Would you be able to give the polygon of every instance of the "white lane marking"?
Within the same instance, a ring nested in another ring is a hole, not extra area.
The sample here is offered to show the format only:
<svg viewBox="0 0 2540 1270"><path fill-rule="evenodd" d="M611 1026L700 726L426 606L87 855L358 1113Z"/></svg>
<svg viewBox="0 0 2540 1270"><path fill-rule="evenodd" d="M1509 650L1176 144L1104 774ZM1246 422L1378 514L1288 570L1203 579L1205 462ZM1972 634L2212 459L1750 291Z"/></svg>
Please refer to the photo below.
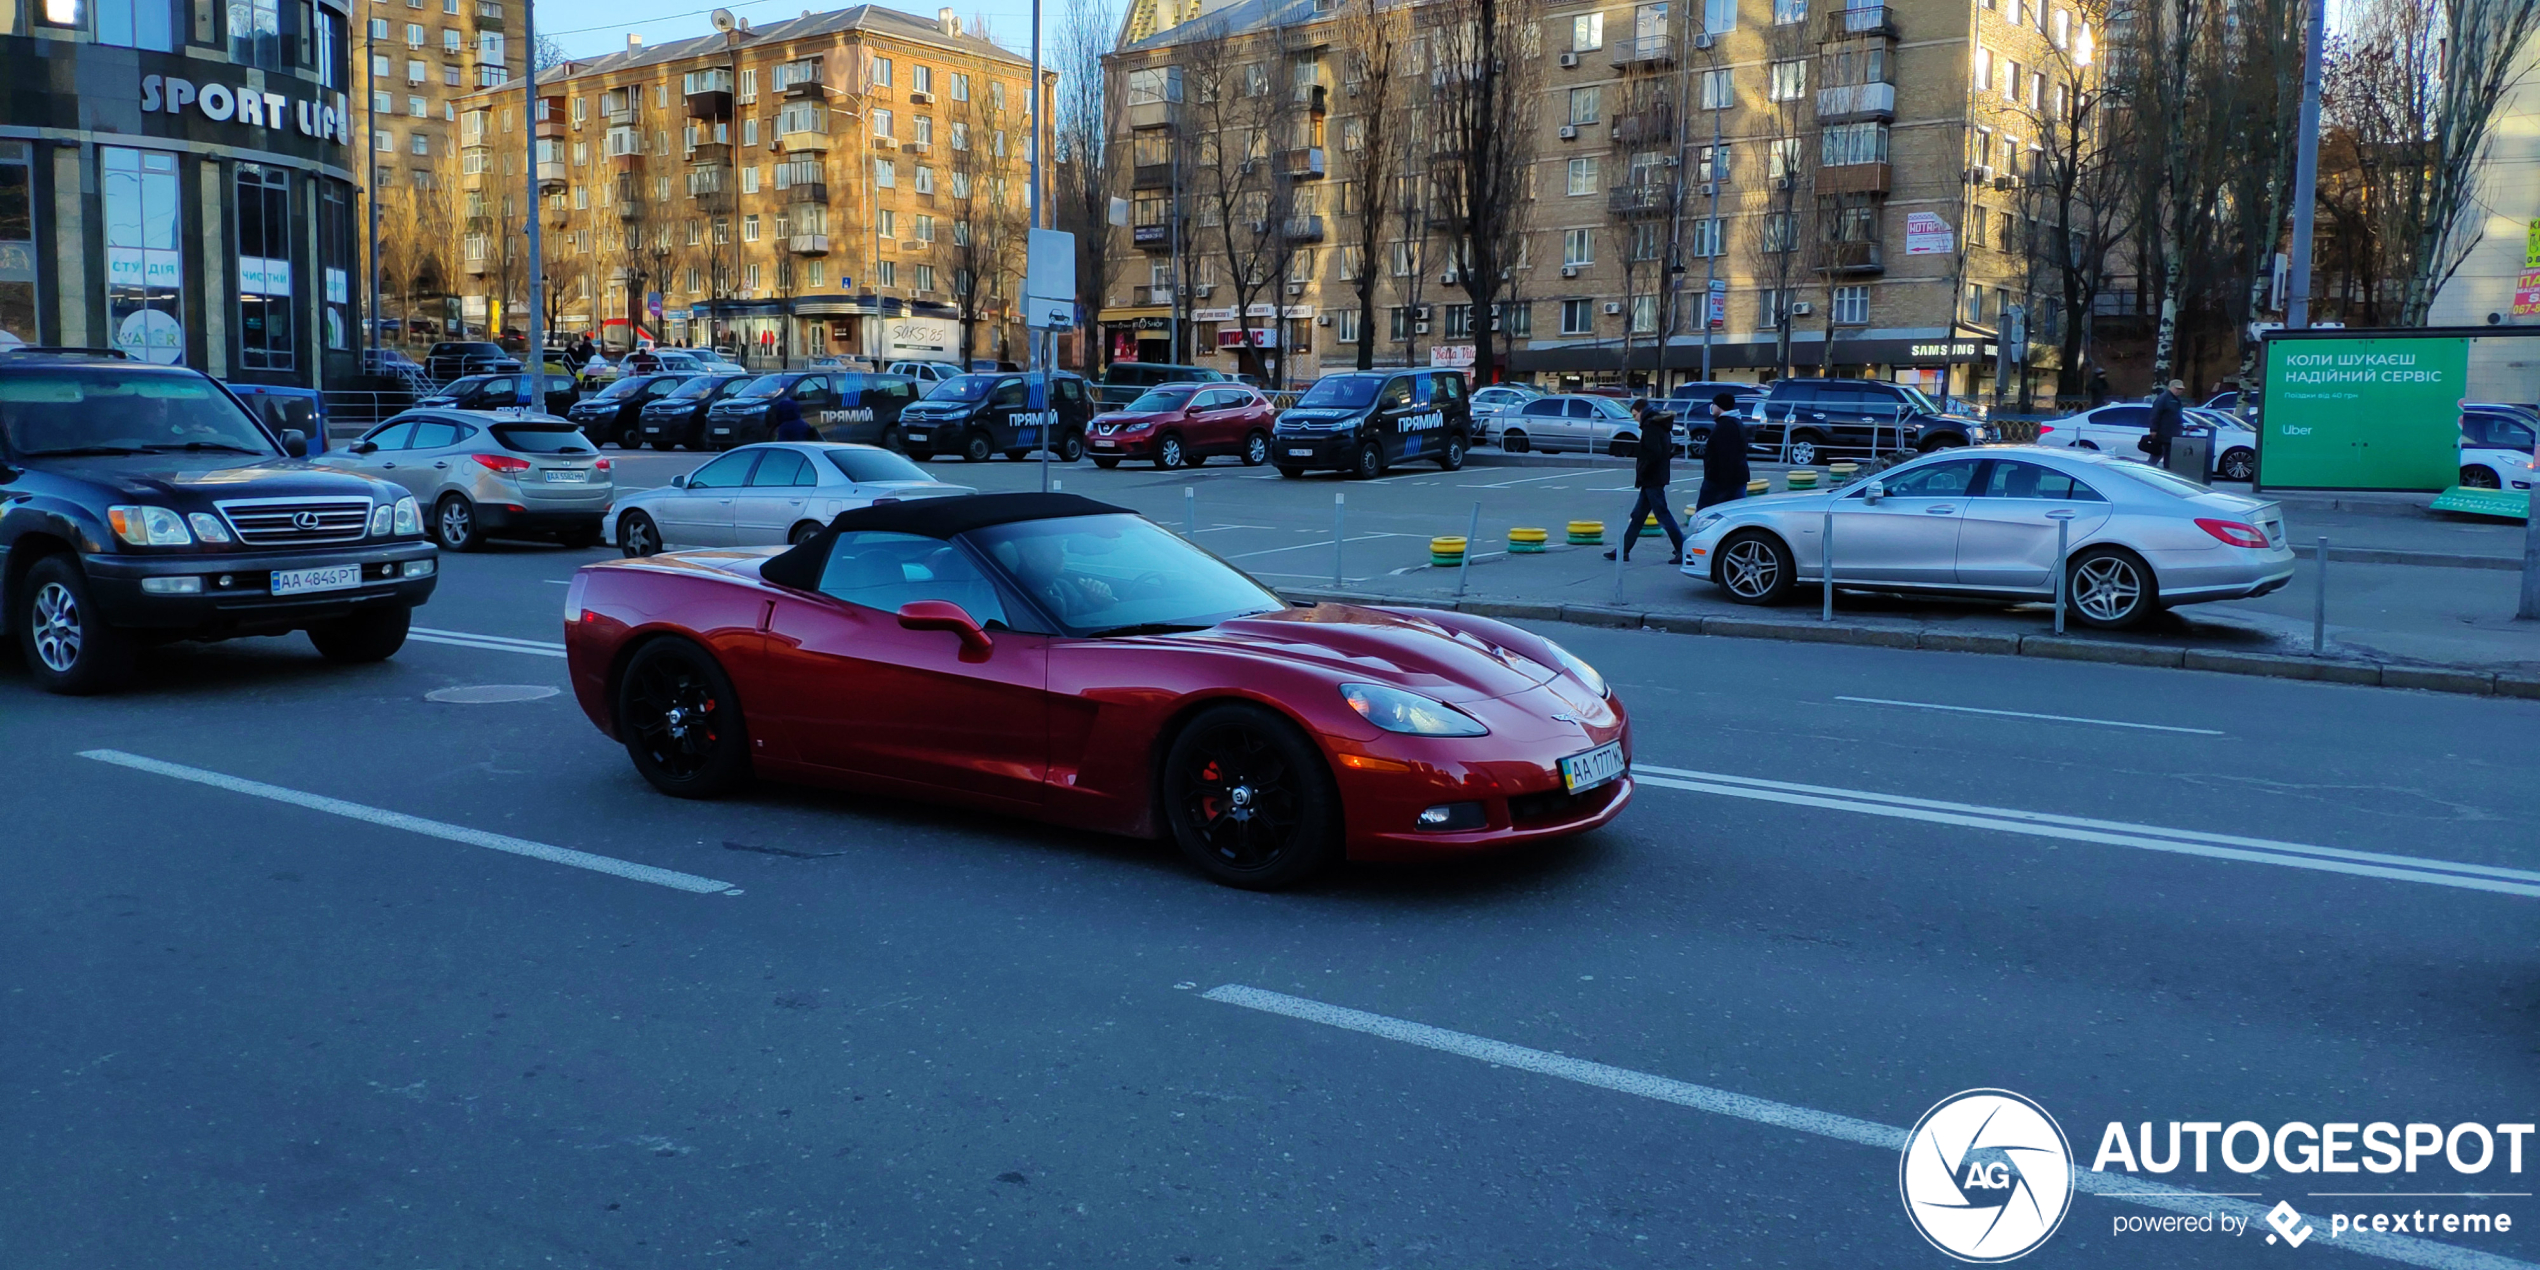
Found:
<svg viewBox="0 0 2540 1270"><path fill-rule="evenodd" d="M80 751L80 757L296 806L377 825L698 894L739 894L740 890L728 882L464 827L110 749Z"/></svg>
<svg viewBox="0 0 2540 1270"><path fill-rule="evenodd" d="M1233 554L1223 558L1231 560L1304 549L1329 548L1335 544L1328 542L1306 543ZM1417 536L1391 533L1376 533L1345 538L1345 542L1354 543L1394 537Z"/></svg>
<svg viewBox="0 0 2540 1270"><path fill-rule="evenodd" d="M565 646L559 642L523 640L514 638L429 628L409 628L409 639L447 645L561 658L566 656Z"/></svg>
<svg viewBox="0 0 2540 1270"><path fill-rule="evenodd" d="M1901 1151L1909 1135L1897 1127L1690 1083L1244 985L1227 984L1201 994L1205 999L1327 1026L1752 1122L1889 1151ZM2127 1175L2093 1172L2074 1164L2070 1170L2075 1191L2181 1213L2229 1212L2263 1225L2266 1207L2214 1194L2146 1182ZM2323 1246L2439 1270L2533 1270L2530 1263L2414 1237L2363 1232L2347 1234Z"/></svg>
<svg viewBox="0 0 2540 1270"><path fill-rule="evenodd" d="M543 579L542 582L553 585L570 585L570 579Z"/></svg>
<svg viewBox="0 0 2540 1270"><path fill-rule="evenodd" d="M2218 730L2120 721L2076 716L1980 708L1934 703L1852 696L1836 696L1834 700L1840 701L1982 715L2040 720L2210 736L2223 736L2228 734Z"/></svg>
<svg viewBox="0 0 2540 1270"><path fill-rule="evenodd" d="M1196 530L1197 533L1207 533L1228 530L1271 530L1274 526L1252 525L1221 524L1210 526Z"/></svg>
<svg viewBox="0 0 2540 1270"><path fill-rule="evenodd" d="M2065 840L2078 841L2540 898L2540 872L2126 823L1696 771L1635 763L1632 772L1637 782L1673 789Z"/></svg>
<svg viewBox="0 0 2540 1270"><path fill-rule="evenodd" d="M1485 484L1475 483L1459 483L1460 487L1474 489L1492 489L1505 488L1533 482L1563 479L1573 479L1592 474L1576 470L1565 470L1550 475Z"/></svg>

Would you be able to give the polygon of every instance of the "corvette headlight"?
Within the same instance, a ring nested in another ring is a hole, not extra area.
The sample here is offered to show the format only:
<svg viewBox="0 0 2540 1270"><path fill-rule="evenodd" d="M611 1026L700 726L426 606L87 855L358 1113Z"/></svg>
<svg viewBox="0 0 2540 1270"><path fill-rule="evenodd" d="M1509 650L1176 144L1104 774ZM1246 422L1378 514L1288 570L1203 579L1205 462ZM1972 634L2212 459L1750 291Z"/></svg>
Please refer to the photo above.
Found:
<svg viewBox="0 0 2540 1270"><path fill-rule="evenodd" d="M1458 709L1422 695L1374 684L1353 683L1341 685L1341 694L1352 709L1372 723L1389 732L1420 735L1463 737L1485 735L1488 730L1478 721Z"/></svg>
<svg viewBox="0 0 2540 1270"><path fill-rule="evenodd" d="M181 516L170 508L145 505L117 505L108 507L108 521L120 540L132 545L159 546L191 545L194 541Z"/></svg>
<svg viewBox="0 0 2540 1270"><path fill-rule="evenodd" d="M1566 671L1601 698L1607 697L1611 694L1607 683L1594 668L1554 642L1547 640L1545 644L1546 648Z"/></svg>
<svg viewBox="0 0 2540 1270"><path fill-rule="evenodd" d="M422 533L418 503L412 496L405 496L398 499L394 506L393 517L394 533L401 535Z"/></svg>

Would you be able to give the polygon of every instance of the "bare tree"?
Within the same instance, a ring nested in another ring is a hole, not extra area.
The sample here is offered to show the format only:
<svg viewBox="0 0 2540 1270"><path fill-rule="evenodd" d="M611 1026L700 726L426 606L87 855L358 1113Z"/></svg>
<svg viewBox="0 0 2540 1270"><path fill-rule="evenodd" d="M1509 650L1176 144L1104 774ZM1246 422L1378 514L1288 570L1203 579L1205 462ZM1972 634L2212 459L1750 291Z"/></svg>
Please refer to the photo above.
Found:
<svg viewBox="0 0 2540 1270"><path fill-rule="evenodd" d="M2089 32L2104 29L2106 8L2099 0L2083 0L2070 33L2054 46L2041 69L2049 84L2037 124L2039 151L2036 167L2021 190L2027 228L2022 274L2032 316L2031 342L2050 331L2058 351L2056 395L2061 399L2080 399L2088 389L2084 349L2097 299L2108 281L2112 251L2130 235L2135 211L2128 174L2143 146L2141 136L2116 125L2104 67L2094 64ZM2038 321L2041 294L2053 305L2053 322Z"/></svg>
<svg viewBox="0 0 2540 1270"><path fill-rule="evenodd" d="M2452 276L2482 234L2483 218L2472 200L2499 103L2512 84L2523 50L2540 18L2540 0L2382 0L2367 29L2381 28L2414 82L2430 77L2435 86L2429 127L2423 133L2425 177L2400 184L2402 228L2411 232L2409 275L2399 318L2404 325L2422 325L2435 295Z"/></svg>
<svg viewBox="0 0 2540 1270"><path fill-rule="evenodd" d="M1256 307L1267 304L1276 330L1279 298L1302 234L1290 232L1296 192L1284 148L1295 135L1306 106L1283 80L1290 60L1289 31L1277 26L1239 38L1215 21L1189 44L1185 70L1187 105L1197 143L1183 171L1198 208L1199 251L1211 251L1226 265L1238 326L1248 329ZM1245 373L1264 374L1263 351L1247 338L1237 352Z"/></svg>
<svg viewBox="0 0 2540 1270"><path fill-rule="evenodd" d="M1447 214L1446 236L1460 284L1477 316L1491 313L1521 256L1534 195L1532 174L1537 144L1535 117L1542 95L1541 0L1440 0L1428 10L1431 77L1443 164L1435 165ZM1478 339L1474 378L1485 383L1497 381L1499 352L1492 339Z"/></svg>
<svg viewBox="0 0 2540 1270"><path fill-rule="evenodd" d="M1395 179L1411 156L1407 154L1409 94L1400 74L1411 37L1408 6L1383 0L1347 0L1332 41L1343 50L1341 142L1336 168L1343 192L1338 221L1354 266L1347 271L1358 311L1357 367L1366 370L1374 365L1377 303L1389 228L1398 209L1400 183Z"/></svg>
<svg viewBox="0 0 2540 1270"><path fill-rule="evenodd" d="M1029 125L1018 111L1000 108L993 97L981 102L975 92L970 104L954 103L944 121L950 138L949 195L953 214L950 289L960 327L961 363L966 366L976 350L980 322L1001 320L1007 311L1008 283L1021 272L1027 241L1025 173L1021 150Z"/></svg>
<svg viewBox="0 0 2540 1270"><path fill-rule="evenodd" d="M1118 193L1108 155L1107 97L1110 87L1103 58L1116 33L1120 16L1115 0L1084 0L1069 7L1059 27L1053 64L1058 74L1058 97L1054 111L1056 175L1053 188L1056 227L1076 235L1077 293L1089 310L1099 307L1116 277L1120 264L1110 251L1111 201ZM1097 333L1087 332L1080 369L1089 375L1097 372L1104 356Z"/></svg>

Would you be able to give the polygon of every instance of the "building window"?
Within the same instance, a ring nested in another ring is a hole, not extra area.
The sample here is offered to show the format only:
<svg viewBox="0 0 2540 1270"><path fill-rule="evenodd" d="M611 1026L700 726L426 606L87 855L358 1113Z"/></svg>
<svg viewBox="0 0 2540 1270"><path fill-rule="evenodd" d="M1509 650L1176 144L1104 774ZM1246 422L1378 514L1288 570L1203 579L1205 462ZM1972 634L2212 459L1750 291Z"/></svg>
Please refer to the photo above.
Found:
<svg viewBox="0 0 2540 1270"><path fill-rule="evenodd" d="M746 289L754 292L760 289L762 285L762 266L757 263L750 263L746 269Z"/></svg>
<svg viewBox="0 0 2540 1270"><path fill-rule="evenodd" d="M1002 81L992 81L990 85L990 108L994 111L1003 111L1006 107L1006 84Z"/></svg>
<svg viewBox="0 0 2540 1270"><path fill-rule="evenodd" d="M1688 255L1698 259L1723 255L1723 220L1716 218L1706 218L1688 222Z"/></svg>
<svg viewBox="0 0 2540 1270"><path fill-rule="evenodd" d="M757 194L761 189L761 171L757 166L751 165L740 168L740 178L741 194Z"/></svg>
<svg viewBox="0 0 2540 1270"><path fill-rule="evenodd" d="M913 217L913 228L915 241L931 244L936 240L936 218L928 214L918 214Z"/></svg>
<svg viewBox="0 0 2540 1270"><path fill-rule="evenodd" d="M933 78L933 67L921 64L912 64L912 82L911 87L913 92L933 93L934 89Z"/></svg>
<svg viewBox="0 0 2540 1270"><path fill-rule="evenodd" d="M808 263L806 270L806 280L808 287L815 289L825 286L825 262L815 260Z"/></svg>
<svg viewBox="0 0 2540 1270"><path fill-rule="evenodd" d="M1788 316L1788 292L1778 289L1766 288L1759 291L1757 305L1757 322L1760 329L1777 330L1784 318Z"/></svg>
<svg viewBox="0 0 2540 1270"><path fill-rule="evenodd" d="M228 9L232 61L238 64L276 70L289 70L293 60L285 45L279 0L229 0Z"/></svg>
<svg viewBox="0 0 2540 1270"><path fill-rule="evenodd" d="M918 165L915 169L915 192L922 194L931 194L936 190L935 171L930 165Z"/></svg>
<svg viewBox="0 0 2540 1270"><path fill-rule="evenodd" d="M1993 53L1988 49L1979 47L1974 51L1973 66L1973 88L1977 91L1990 91L1993 80Z"/></svg>
<svg viewBox="0 0 2540 1270"><path fill-rule="evenodd" d="M425 29L421 24L409 23L404 26L404 41L408 48L420 49L424 46L425 38Z"/></svg>
<svg viewBox="0 0 2540 1270"><path fill-rule="evenodd" d="M1389 312L1389 336L1392 341L1397 343L1406 342L1413 330L1411 310L1405 307L1392 307Z"/></svg>
<svg viewBox="0 0 2540 1270"><path fill-rule="evenodd" d="M1659 324L1659 297L1654 294L1639 294L1631 297L1630 308L1630 331L1634 334L1646 335L1658 333Z"/></svg>
<svg viewBox="0 0 2540 1270"><path fill-rule="evenodd" d="M1586 299L1569 299L1561 301L1562 323L1561 334L1566 335L1586 335L1593 331L1594 302Z"/></svg>
<svg viewBox="0 0 2540 1270"><path fill-rule="evenodd" d="M1703 70L1701 80L1701 106L1706 109L1726 109L1735 106L1735 93L1733 75L1730 68Z"/></svg>
<svg viewBox="0 0 2540 1270"><path fill-rule="evenodd" d="M98 148L107 255L106 292L109 328L114 344L133 359L177 365L186 359L182 283L184 269L177 157L173 154L107 146Z"/></svg>
<svg viewBox="0 0 2540 1270"><path fill-rule="evenodd" d="M1832 320L1838 325L1866 325L1869 320L1869 287L1864 285L1834 287L1832 294Z"/></svg>
<svg viewBox="0 0 2540 1270"><path fill-rule="evenodd" d="M888 208L876 211L876 232L878 237L886 239L897 238L896 212Z"/></svg>
<svg viewBox="0 0 2540 1270"><path fill-rule="evenodd" d="M950 95L952 100L959 102L971 101L970 86L970 76L965 73L954 72L950 74Z"/></svg>
<svg viewBox="0 0 2540 1270"><path fill-rule="evenodd" d="M410 96L407 103L409 115L416 118L429 118L429 107L425 98L421 96Z"/></svg>
<svg viewBox="0 0 2540 1270"><path fill-rule="evenodd" d="M1808 14L1806 0L1774 0L1774 22L1778 25L1786 25L1803 22Z"/></svg>
<svg viewBox="0 0 2540 1270"><path fill-rule="evenodd" d="M176 50L176 16L171 0L96 0L94 38L97 43L167 52Z"/></svg>
<svg viewBox="0 0 2540 1270"><path fill-rule="evenodd" d="M1565 267L1578 267L1593 263L1592 230L1584 228L1574 228L1565 231L1563 263Z"/></svg>
<svg viewBox="0 0 2540 1270"><path fill-rule="evenodd" d="M1963 311L1963 321L1978 323L1983 322L1984 296L1982 287L1973 283L1967 283L1964 288Z"/></svg>
<svg viewBox="0 0 2540 1270"><path fill-rule="evenodd" d="M455 28L443 27L441 31L442 52L447 56L458 56L463 53L464 43L462 32Z"/></svg>
<svg viewBox="0 0 2540 1270"><path fill-rule="evenodd" d="M239 335L240 365L249 370L290 370L294 367L293 278L291 243L293 224L288 171L283 168L242 162L236 168L236 201Z"/></svg>
<svg viewBox="0 0 2540 1270"><path fill-rule="evenodd" d="M416 156L429 157L431 150L429 133L418 130L410 135L411 152Z"/></svg>
<svg viewBox="0 0 2540 1270"><path fill-rule="evenodd" d="M894 161L886 159L876 159L874 163L875 173L875 183L878 188L896 188L896 169Z"/></svg>
<svg viewBox="0 0 2540 1270"><path fill-rule="evenodd" d="M878 286L885 287L897 286L897 266L895 261L883 260L875 263L874 268L875 281Z"/></svg>
<svg viewBox="0 0 2540 1270"><path fill-rule="evenodd" d="M0 141L0 329L31 345L39 342L36 301L39 284L39 260L35 246L32 170L28 143L20 141Z"/></svg>
<svg viewBox="0 0 2540 1270"><path fill-rule="evenodd" d="M1511 338L1530 338L1532 334L1531 326L1532 302L1494 304L1494 328Z"/></svg>
<svg viewBox="0 0 2540 1270"><path fill-rule="evenodd" d="M1335 342L1343 344L1355 344L1359 342L1360 334L1360 313L1354 309L1341 311L1335 315Z"/></svg>
<svg viewBox="0 0 2540 1270"><path fill-rule="evenodd" d="M876 87L890 87L893 83L893 60L886 57L876 57L871 60L870 82Z"/></svg>
<svg viewBox="0 0 2540 1270"><path fill-rule="evenodd" d="M445 87L462 87L462 70L458 65L444 65L442 69L442 79Z"/></svg>
<svg viewBox="0 0 2540 1270"><path fill-rule="evenodd" d="M1573 51L1591 51L1601 49L1603 44L1603 13L1580 14L1573 18L1571 47Z"/></svg>
<svg viewBox="0 0 2540 1270"><path fill-rule="evenodd" d="M1568 162L1567 173L1566 194L1570 196L1592 195L1597 192L1598 174L1598 159L1593 156L1572 157Z"/></svg>
<svg viewBox="0 0 2540 1270"><path fill-rule="evenodd" d="M913 267L913 290L922 293L931 293L935 288L935 270L933 265L920 263Z"/></svg>
<svg viewBox="0 0 2540 1270"><path fill-rule="evenodd" d="M1666 235L1666 225L1642 220L1631 226L1629 240L1629 258L1636 262L1656 261L1662 257Z"/></svg>
<svg viewBox="0 0 2540 1270"><path fill-rule="evenodd" d="M1716 36L1734 31L1736 24L1738 0L1705 0L1704 15L1704 33Z"/></svg>
<svg viewBox="0 0 2540 1270"><path fill-rule="evenodd" d="M1600 90L1596 85L1573 87L1568 90L1568 123L1572 125L1591 125L1597 122L1600 102Z"/></svg>
<svg viewBox="0 0 2540 1270"><path fill-rule="evenodd" d="M892 111L885 109L875 109L870 111L873 135L877 137L888 138L893 136L893 124Z"/></svg>
<svg viewBox="0 0 2540 1270"><path fill-rule="evenodd" d="M933 116L920 115L912 117L913 134L912 141L919 145L931 145L934 139Z"/></svg>
<svg viewBox="0 0 2540 1270"><path fill-rule="evenodd" d="M427 82L428 70L427 64L421 60L409 59L406 65L406 82L410 85L420 85Z"/></svg>
<svg viewBox="0 0 2540 1270"><path fill-rule="evenodd" d="M1798 101L1806 95L1807 65L1806 60L1790 60L1771 63L1769 70L1768 98L1775 102Z"/></svg>
<svg viewBox="0 0 2540 1270"><path fill-rule="evenodd" d="M1821 163L1824 167L1886 162L1888 157L1888 133L1886 124L1870 122L1827 126L1821 131Z"/></svg>
<svg viewBox="0 0 2540 1270"><path fill-rule="evenodd" d="M746 243L754 243L760 240L760 217L754 213L742 217L742 241Z"/></svg>
<svg viewBox="0 0 2540 1270"><path fill-rule="evenodd" d="M1760 250L1766 253L1786 253L1796 248L1796 237L1793 218L1789 213L1776 212L1767 214L1762 223L1760 242Z"/></svg>

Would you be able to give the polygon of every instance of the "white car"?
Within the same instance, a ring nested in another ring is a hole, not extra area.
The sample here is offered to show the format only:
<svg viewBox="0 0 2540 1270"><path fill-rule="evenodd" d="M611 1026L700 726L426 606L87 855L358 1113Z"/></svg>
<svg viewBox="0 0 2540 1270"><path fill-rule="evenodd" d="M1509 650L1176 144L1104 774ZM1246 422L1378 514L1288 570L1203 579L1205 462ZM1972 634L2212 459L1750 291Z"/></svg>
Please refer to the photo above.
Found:
<svg viewBox="0 0 2540 1270"><path fill-rule="evenodd" d="M1497 384L1474 391L1469 401L1474 427L1473 444L1487 444L1495 435L1504 415L1512 413L1526 403L1544 396L1544 392L1527 386L1511 384Z"/></svg>
<svg viewBox="0 0 2540 1270"><path fill-rule="evenodd" d="M1498 417L1500 446L1504 452L1559 451L1628 455L1636 451L1640 426L1628 403L1618 398L1582 394L1537 397Z"/></svg>
<svg viewBox="0 0 2540 1270"><path fill-rule="evenodd" d="M2517 410L2483 407L2475 403L2461 414L2460 465L2459 482L2463 487L2529 491L2540 482L2540 474L2535 473L2535 430L2532 420Z"/></svg>
<svg viewBox="0 0 2540 1270"><path fill-rule="evenodd" d="M907 376L922 385L929 385L953 378L964 372L951 363L919 360L892 361L888 366L886 373Z"/></svg>
<svg viewBox="0 0 2540 1270"><path fill-rule="evenodd" d="M2040 424L2037 445L2102 451L2122 457L2142 458L2139 441L2149 433L2151 406L2141 403L2114 403ZM2211 476L2224 480L2249 481L2255 474L2258 442L2256 432L2228 413L2191 406L2183 410L2187 427L2211 429L2214 438Z"/></svg>
<svg viewBox="0 0 2540 1270"><path fill-rule="evenodd" d="M735 448L660 487L620 499L610 520L615 541L627 556L648 556L671 548L782 545L801 542L843 511L871 505L874 501L970 495L975 488L936 481L904 456L877 446L815 442L772 442Z"/></svg>

